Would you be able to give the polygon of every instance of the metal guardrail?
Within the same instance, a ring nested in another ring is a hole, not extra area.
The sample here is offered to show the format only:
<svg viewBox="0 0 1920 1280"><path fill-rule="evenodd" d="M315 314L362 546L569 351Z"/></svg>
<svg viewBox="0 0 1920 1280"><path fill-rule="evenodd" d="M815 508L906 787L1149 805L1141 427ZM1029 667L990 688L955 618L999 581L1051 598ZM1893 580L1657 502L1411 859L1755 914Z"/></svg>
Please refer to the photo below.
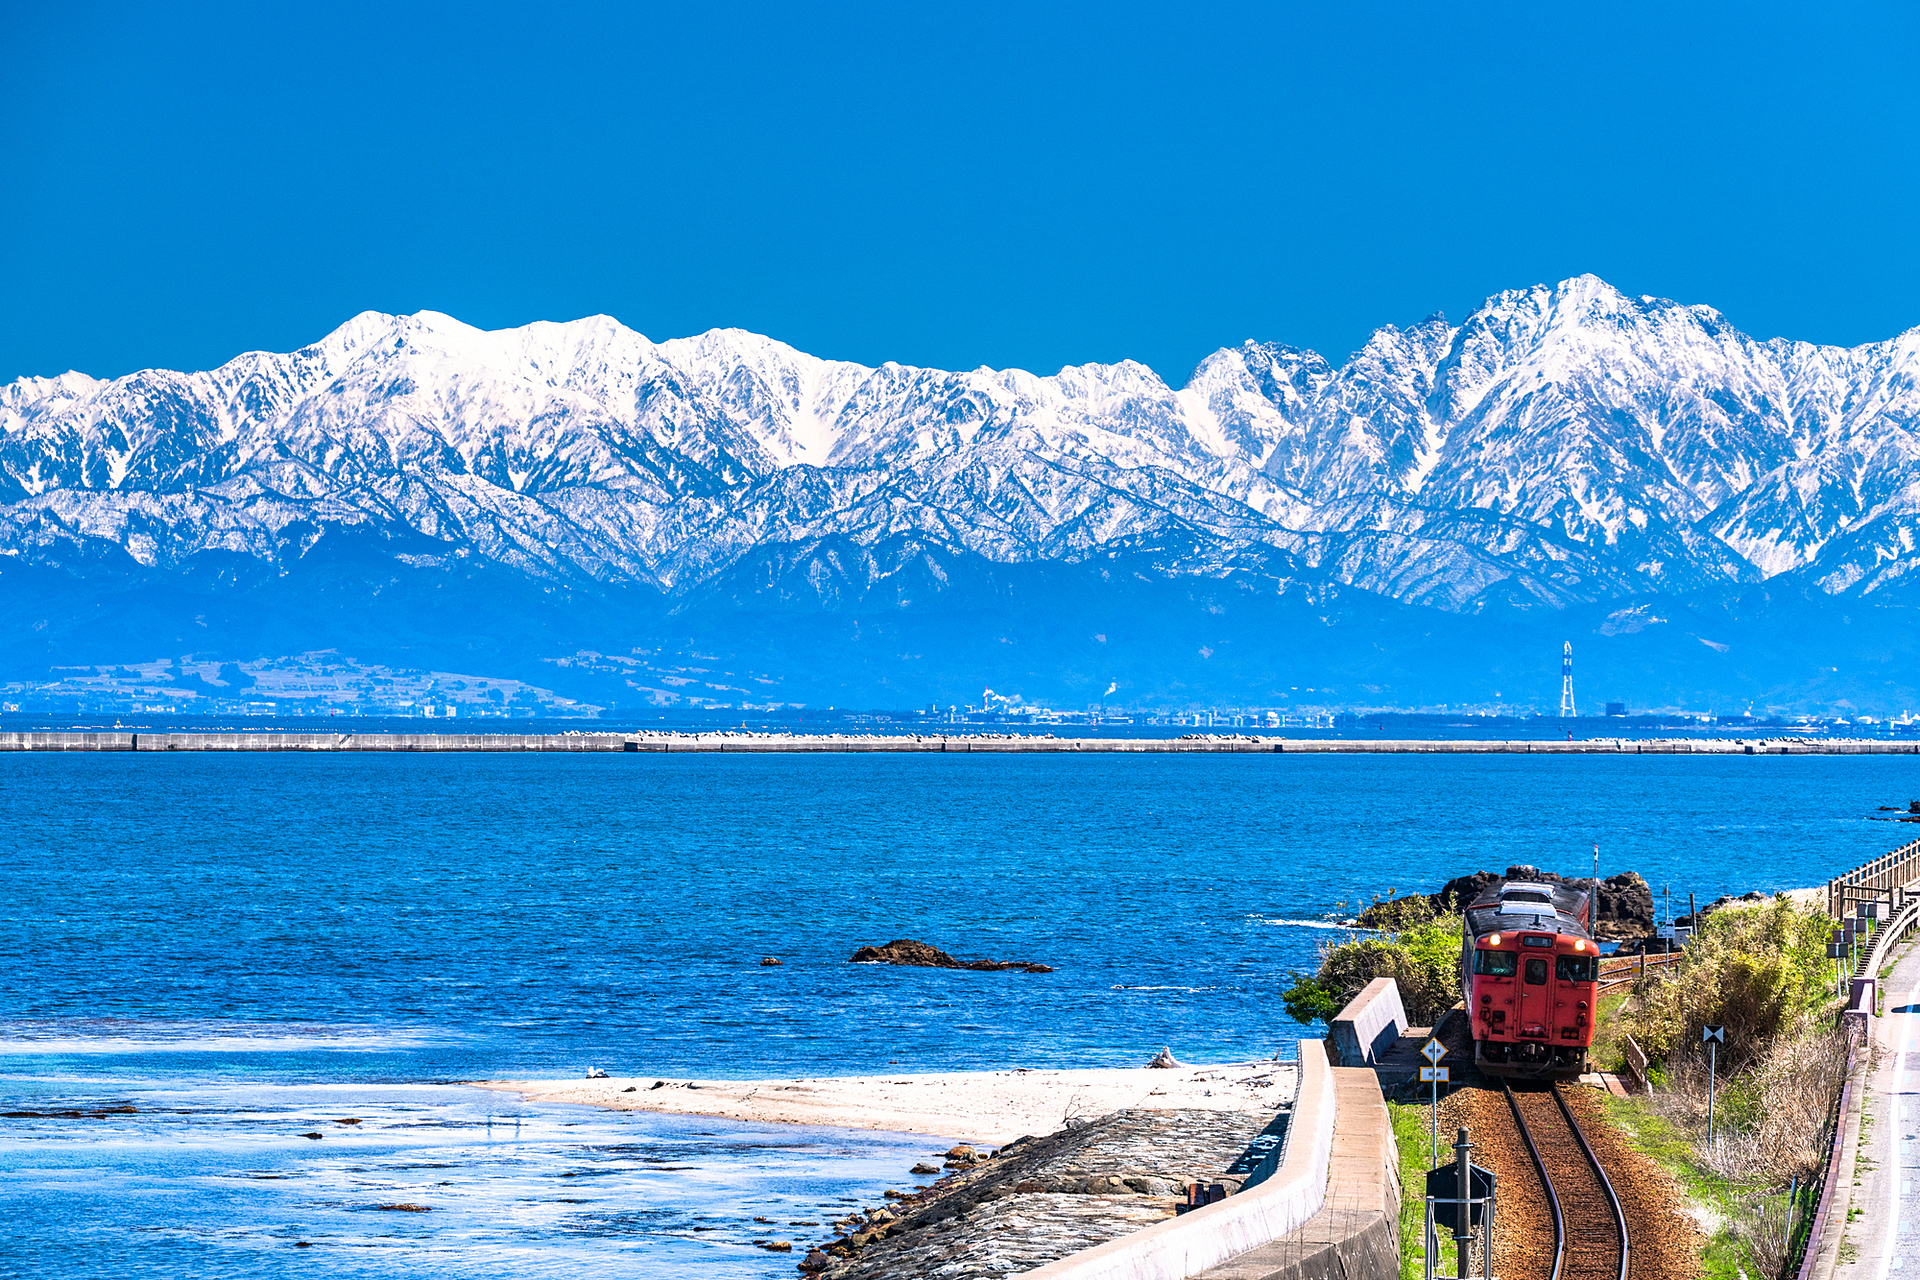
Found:
<svg viewBox="0 0 1920 1280"><path fill-rule="evenodd" d="M1855 977L1877 978L1892 948L1920 922L1920 896L1910 899L1886 925L1876 930L1870 947L1860 955L1854 973Z"/></svg>
<svg viewBox="0 0 1920 1280"><path fill-rule="evenodd" d="M1916 840L1828 881L1828 912L1837 920L1848 914L1851 902L1887 900L1897 908L1907 895L1909 885L1920 879L1920 840Z"/></svg>

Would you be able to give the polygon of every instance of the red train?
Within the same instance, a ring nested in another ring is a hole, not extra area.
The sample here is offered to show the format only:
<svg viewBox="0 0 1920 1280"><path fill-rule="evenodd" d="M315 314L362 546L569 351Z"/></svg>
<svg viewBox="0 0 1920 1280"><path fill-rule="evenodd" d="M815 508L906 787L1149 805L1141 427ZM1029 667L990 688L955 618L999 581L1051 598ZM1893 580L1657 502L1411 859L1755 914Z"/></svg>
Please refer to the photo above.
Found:
<svg viewBox="0 0 1920 1280"><path fill-rule="evenodd" d="M1590 930L1590 894L1565 885L1512 880L1494 883L1465 908L1463 932L1464 1002L1472 1027L1475 1065L1488 1074L1539 1079L1574 1078L1584 1073L1598 1002L1599 955Z"/></svg>

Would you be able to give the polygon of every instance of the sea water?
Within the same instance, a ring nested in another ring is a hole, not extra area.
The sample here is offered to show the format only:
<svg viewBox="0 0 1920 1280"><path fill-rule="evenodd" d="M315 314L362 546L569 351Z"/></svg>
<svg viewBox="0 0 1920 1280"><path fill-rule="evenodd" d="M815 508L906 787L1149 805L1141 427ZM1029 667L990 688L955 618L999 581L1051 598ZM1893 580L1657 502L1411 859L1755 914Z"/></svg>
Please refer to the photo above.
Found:
<svg viewBox="0 0 1920 1280"><path fill-rule="evenodd" d="M1571 875L1637 869L1676 898L1813 885L1920 833L1884 820L1920 791L1920 762L1902 757L898 756L19 754L0 757L0 1260L5 1275L787 1276L797 1259L760 1243L819 1239L843 1208L905 1183L906 1166L943 1145L932 1138L531 1105L464 1081L634 1073L742 1077L1142 1063L1164 1043L1189 1062L1287 1054L1308 1029L1287 1020L1277 994L1335 933L1326 918L1375 893L1431 890L1458 873L1528 862ZM921 938L964 958L1040 960L1054 973L960 972L849 965L855 948L899 937Z"/></svg>

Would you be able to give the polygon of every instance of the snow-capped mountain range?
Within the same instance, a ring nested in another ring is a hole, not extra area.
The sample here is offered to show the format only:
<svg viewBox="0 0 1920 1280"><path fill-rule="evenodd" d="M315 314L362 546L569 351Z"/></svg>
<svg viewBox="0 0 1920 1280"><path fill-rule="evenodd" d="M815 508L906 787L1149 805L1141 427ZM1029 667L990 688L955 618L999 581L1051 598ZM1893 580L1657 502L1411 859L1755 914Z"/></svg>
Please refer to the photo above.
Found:
<svg viewBox="0 0 1920 1280"><path fill-rule="evenodd" d="M826 361L741 330L656 343L604 316L486 333L437 313L359 315L312 346L289 354L247 353L210 372L23 378L0 391L0 553L63 558L77 545L114 544L145 566L176 566L214 548L284 564L340 525L396 525L532 575L679 588L711 577L753 547L839 535L866 542L904 533L937 539L1001 562L1085 558L1116 549L1179 547L1177 569L1198 570L1262 543L1333 579L1408 602L1468 611L1497 584L1553 604L1807 574L1825 591L1870 593L1913 567L1920 514L1920 329L1852 350L1744 336L1710 308L1628 296L1590 276L1494 296L1457 327L1437 315L1407 329L1382 328L1340 367L1307 350L1252 342L1210 355L1177 390L1140 364L1086 365L1043 377L1016 370L959 372Z"/></svg>

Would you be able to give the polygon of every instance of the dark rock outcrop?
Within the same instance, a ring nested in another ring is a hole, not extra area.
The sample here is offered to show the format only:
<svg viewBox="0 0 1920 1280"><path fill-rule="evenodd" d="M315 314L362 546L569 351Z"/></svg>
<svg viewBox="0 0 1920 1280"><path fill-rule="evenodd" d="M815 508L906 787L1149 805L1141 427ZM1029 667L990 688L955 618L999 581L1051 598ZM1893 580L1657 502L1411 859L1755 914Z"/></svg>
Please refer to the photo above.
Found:
<svg viewBox="0 0 1920 1280"><path fill-rule="evenodd" d="M1640 874L1630 871L1605 878L1600 882L1593 932L1597 938L1630 938L1651 935L1655 926L1655 907L1651 888ZM1583 891L1591 887L1591 878L1561 876L1529 865L1510 866L1505 873L1478 872L1451 880L1429 899L1437 909L1456 913L1494 883L1508 879L1526 879L1552 884L1566 884Z"/></svg>
<svg viewBox="0 0 1920 1280"><path fill-rule="evenodd" d="M879 963L908 966L983 971L1015 970L1032 973L1054 972L1051 966L1024 960L997 961L983 960L961 961L944 951L920 941L909 939L897 939L882 946L865 946L857 950L849 959L854 963Z"/></svg>

